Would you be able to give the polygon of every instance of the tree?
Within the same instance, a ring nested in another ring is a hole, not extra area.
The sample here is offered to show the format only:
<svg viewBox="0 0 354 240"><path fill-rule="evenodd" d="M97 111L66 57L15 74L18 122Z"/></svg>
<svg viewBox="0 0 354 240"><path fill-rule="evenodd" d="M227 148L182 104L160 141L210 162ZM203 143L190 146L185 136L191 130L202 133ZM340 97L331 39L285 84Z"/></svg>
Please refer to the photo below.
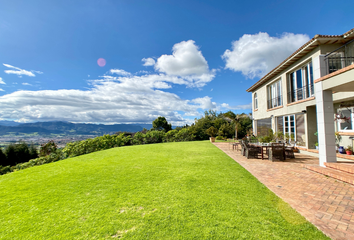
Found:
<svg viewBox="0 0 354 240"><path fill-rule="evenodd" d="M7 166L8 165L7 162L7 158L5 154L0 147L0 166Z"/></svg>
<svg viewBox="0 0 354 240"><path fill-rule="evenodd" d="M56 144L53 140L50 140L50 141L46 143L41 145L40 150L40 156L43 157L55 152L56 152L57 148L58 148Z"/></svg>
<svg viewBox="0 0 354 240"><path fill-rule="evenodd" d="M216 135L218 131L215 127L212 126L206 130L206 133L211 137L215 137L215 135Z"/></svg>
<svg viewBox="0 0 354 240"><path fill-rule="evenodd" d="M245 132L251 128L252 126L252 122L250 118L247 114L244 113L240 114L236 114L231 111L229 111L223 114L223 118L229 122L233 123L235 127L235 138L238 139L238 131L241 129L245 131ZM243 121L243 120L247 119L248 120L247 122ZM249 121L250 123L250 124L248 123ZM247 126L244 125L247 124ZM245 124L242 124L243 123Z"/></svg>
<svg viewBox="0 0 354 240"><path fill-rule="evenodd" d="M171 130L172 130L172 125L168 123L165 117L159 117L152 122L153 128L153 130L157 130L160 131L165 130L163 131L167 132Z"/></svg>
<svg viewBox="0 0 354 240"><path fill-rule="evenodd" d="M13 166L19 163L21 163L29 161L31 158L32 160L32 156L29 149L27 144L23 141L21 141L17 144L11 144L6 147L5 152L5 153L7 157L7 164L5 165L9 165Z"/></svg>
<svg viewBox="0 0 354 240"><path fill-rule="evenodd" d="M218 135L222 137L227 137L232 136L233 132L233 128L232 127L229 123L226 123L224 124L219 128Z"/></svg>

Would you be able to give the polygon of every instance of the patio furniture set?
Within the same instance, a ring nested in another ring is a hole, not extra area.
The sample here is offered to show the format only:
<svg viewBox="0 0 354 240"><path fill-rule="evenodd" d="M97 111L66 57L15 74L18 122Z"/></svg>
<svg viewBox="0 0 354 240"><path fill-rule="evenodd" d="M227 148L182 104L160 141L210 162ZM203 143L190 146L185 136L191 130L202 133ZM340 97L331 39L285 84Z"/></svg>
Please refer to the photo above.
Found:
<svg viewBox="0 0 354 240"><path fill-rule="evenodd" d="M238 151L238 147L241 146L241 154L247 158L247 159L252 158L261 158L262 160L267 159L271 161L277 160L281 160L282 161L288 158L295 158L294 151L294 147L290 146L287 146L283 143L271 143L267 144L257 143L250 143L246 141L242 141L239 143L233 143L233 149Z"/></svg>

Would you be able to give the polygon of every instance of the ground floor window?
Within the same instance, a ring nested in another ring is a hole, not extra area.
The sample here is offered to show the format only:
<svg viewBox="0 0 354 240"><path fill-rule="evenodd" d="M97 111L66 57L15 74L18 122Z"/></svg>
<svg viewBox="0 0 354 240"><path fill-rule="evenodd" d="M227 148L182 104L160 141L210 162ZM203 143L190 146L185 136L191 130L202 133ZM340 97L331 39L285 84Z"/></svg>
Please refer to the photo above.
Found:
<svg viewBox="0 0 354 240"><path fill-rule="evenodd" d="M270 129L272 128L271 119L272 118L266 118L268 119L263 119L257 120L257 136L267 136L269 132L269 128Z"/></svg>
<svg viewBox="0 0 354 240"><path fill-rule="evenodd" d="M283 132L284 136L285 136L292 139L297 142L297 145L306 145L305 125L305 121L304 114L292 114L294 115L290 115L277 117L277 122L276 120L277 126L277 131Z"/></svg>
<svg viewBox="0 0 354 240"><path fill-rule="evenodd" d="M353 131L352 120L353 122L353 108L351 107L352 108L339 109L336 117L338 125L338 130L341 131Z"/></svg>
<svg viewBox="0 0 354 240"><path fill-rule="evenodd" d="M284 116L284 127L283 131L285 136L288 135L291 139L295 138L295 115L290 115L288 116Z"/></svg>

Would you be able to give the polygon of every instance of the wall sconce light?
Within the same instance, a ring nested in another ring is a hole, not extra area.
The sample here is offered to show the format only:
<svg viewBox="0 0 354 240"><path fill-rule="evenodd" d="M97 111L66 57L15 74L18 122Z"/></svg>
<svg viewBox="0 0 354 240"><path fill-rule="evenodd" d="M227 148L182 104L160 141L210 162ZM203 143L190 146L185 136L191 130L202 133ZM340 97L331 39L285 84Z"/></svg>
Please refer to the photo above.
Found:
<svg viewBox="0 0 354 240"><path fill-rule="evenodd" d="M269 116L272 118L275 116L273 115Z"/></svg>
<svg viewBox="0 0 354 240"><path fill-rule="evenodd" d="M304 110L303 109L302 113L306 113L308 111Z"/></svg>

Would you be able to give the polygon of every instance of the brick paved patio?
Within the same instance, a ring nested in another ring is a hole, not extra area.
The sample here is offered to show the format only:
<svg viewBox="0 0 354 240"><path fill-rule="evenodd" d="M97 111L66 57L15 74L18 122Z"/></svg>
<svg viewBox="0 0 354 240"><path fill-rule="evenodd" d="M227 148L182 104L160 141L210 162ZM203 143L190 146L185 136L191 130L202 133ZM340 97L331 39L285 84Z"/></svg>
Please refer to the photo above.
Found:
<svg viewBox="0 0 354 240"><path fill-rule="evenodd" d="M318 158L301 154L296 154L296 158L282 162L272 162L267 160L255 159L247 159L241 155L239 151L235 151L229 148L229 143L215 143L213 144L223 151L241 165L278 196L288 203L308 220L327 235L333 239L354 239L354 186L322 175L304 168L302 164L318 164Z"/></svg>

